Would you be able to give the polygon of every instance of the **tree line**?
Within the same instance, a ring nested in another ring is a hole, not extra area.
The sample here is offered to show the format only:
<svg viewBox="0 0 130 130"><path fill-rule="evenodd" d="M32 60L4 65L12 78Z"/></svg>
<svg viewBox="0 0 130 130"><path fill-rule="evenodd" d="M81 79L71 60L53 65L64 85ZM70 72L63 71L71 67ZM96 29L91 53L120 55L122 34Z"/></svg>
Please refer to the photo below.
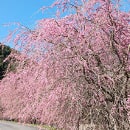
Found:
<svg viewBox="0 0 130 130"><path fill-rule="evenodd" d="M1 42L0 45L0 80L3 79L4 75L5 76L6 71L8 67L9 61L4 61L9 55L11 52L11 48L9 46L3 45Z"/></svg>

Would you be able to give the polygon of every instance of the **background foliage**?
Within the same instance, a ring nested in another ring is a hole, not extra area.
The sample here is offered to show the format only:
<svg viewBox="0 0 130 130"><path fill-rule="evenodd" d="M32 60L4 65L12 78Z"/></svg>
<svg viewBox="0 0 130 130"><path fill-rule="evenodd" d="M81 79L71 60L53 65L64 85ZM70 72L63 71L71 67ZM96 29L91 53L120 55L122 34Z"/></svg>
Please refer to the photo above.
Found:
<svg viewBox="0 0 130 130"><path fill-rule="evenodd" d="M3 45L0 43L0 78L1 80L4 76L8 67L9 62L4 62L4 61L11 52L11 48L9 46Z"/></svg>

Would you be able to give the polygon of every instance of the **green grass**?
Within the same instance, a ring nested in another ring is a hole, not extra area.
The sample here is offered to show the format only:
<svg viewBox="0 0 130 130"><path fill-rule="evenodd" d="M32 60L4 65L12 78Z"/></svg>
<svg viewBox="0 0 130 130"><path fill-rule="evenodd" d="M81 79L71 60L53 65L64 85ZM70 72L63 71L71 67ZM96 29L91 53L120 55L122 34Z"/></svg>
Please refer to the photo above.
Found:
<svg viewBox="0 0 130 130"><path fill-rule="evenodd" d="M44 125L32 124L25 124L25 125L34 127L38 127L42 128L46 130L57 130L57 129L53 127L48 125Z"/></svg>

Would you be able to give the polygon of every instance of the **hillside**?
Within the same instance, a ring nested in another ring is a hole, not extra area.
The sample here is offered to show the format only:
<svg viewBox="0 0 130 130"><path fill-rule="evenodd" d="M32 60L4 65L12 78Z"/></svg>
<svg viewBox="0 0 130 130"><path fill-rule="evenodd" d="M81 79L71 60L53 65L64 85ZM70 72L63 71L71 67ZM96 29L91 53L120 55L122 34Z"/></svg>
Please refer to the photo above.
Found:
<svg viewBox="0 0 130 130"><path fill-rule="evenodd" d="M5 45L1 43L0 44L0 80L3 78L7 69L9 62L6 61L5 63L4 61L11 52L11 48L10 47Z"/></svg>

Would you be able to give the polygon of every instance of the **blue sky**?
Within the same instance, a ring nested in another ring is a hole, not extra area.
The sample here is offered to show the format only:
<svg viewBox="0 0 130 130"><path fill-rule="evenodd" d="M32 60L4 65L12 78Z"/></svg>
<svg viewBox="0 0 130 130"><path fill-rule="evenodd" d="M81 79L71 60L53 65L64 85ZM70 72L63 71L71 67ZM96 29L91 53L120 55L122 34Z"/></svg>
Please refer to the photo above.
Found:
<svg viewBox="0 0 130 130"><path fill-rule="evenodd" d="M0 7L0 41L4 41L3 40L7 35L9 31L9 30L13 30L13 26L8 26L6 27L2 25L14 22L19 22L23 25L30 27L33 27L35 25L36 21L43 18L44 17L50 17L55 14L52 13L54 12L49 12L44 14L40 11L38 10L43 6L47 6L53 3L54 0L1 0Z"/></svg>
<svg viewBox="0 0 130 130"><path fill-rule="evenodd" d="M6 27L2 25L14 22L20 22L21 24L30 28L32 28L35 24L37 20L47 17L52 17L54 16L54 12L52 10L47 12L44 14L38 10L43 6L47 6L52 4L55 0L1 0L0 7L0 42L3 42L5 37L6 37L9 31L15 29L13 28L15 27L11 26ZM130 10L130 2L128 5L128 1L130 0L121 0L122 2L122 10ZM12 44L8 43L5 44L12 46Z"/></svg>

